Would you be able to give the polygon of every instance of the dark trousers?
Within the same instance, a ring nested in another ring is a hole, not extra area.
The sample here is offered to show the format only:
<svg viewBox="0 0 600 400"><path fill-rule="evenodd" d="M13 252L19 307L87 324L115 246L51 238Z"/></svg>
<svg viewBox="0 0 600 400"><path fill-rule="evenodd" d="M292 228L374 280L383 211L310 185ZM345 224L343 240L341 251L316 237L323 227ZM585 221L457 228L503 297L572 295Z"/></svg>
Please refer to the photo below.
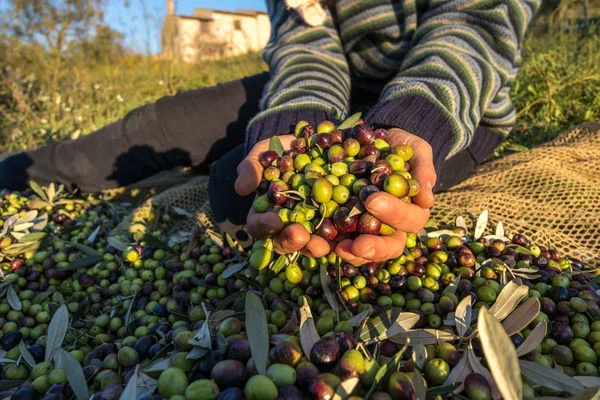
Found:
<svg viewBox="0 0 600 400"><path fill-rule="evenodd" d="M216 220L242 226L253 197L241 198L235 194L233 184L236 178L236 168L244 155L243 145L246 126L252 117L259 112L259 101L269 73L262 74L214 86L185 92L159 99L156 103L145 105L128 113L124 118L76 140L55 143L8 157L0 163L0 188L23 189L31 179L43 185L54 181L85 192L93 192L131 184L164 170L191 165L198 174L211 174L210 187L210 200ZM470 148L446 161L438 179L436 190L444 190L466 178L477 165L502 141L500 136L480 126ZM353 108L363 109L377 101L377 93L354 85L351 98L361 100L354 102Z"/></svg>

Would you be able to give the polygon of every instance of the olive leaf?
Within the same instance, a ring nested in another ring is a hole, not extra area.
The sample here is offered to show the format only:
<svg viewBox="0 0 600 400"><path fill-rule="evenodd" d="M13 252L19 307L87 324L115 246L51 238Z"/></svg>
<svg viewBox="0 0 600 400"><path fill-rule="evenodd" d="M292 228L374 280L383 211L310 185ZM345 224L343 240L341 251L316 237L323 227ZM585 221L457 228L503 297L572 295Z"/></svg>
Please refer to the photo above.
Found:
<svg viewBox="0 0 600 400"><path fill-rule="evenodd" d="M351 128L358 122L361 117L362 113L358 112L345 119L337 128L338 129L347 129Z"/></svg>
<svg viewBox="0 0 600 400"><path fill-rule="evenodd" d="M0 358L0 365L2 364L13 363L17 363L17 360L9 359L1 357Z"/></svg>
<svg viewBox="0 0 600 400"><path fill-rule="evenodd" d="M7 289L7 299L8 303L12 309L16 311L20 311L22 308L22 303L12 285L9 285Z"/></svg>
<svg viewBox="0 0 600 400"><path fill-rule="evenodd" d="M115 237L108 237L107 240L108 244L116 249L120 251L124 251L127 249L128 245Z"/></svg>
<svg viewBox="0 0 600 400"><path fill-rule="evenodd" d="M2 379L4 380L0 380L0 391L8 391L14 388L16 388L20 386L26 381L22 380L12 380Z"/></svg>
<svg viewBox="0 0 600 400"><path fill-rule="evenodd" d="M528 249L519 245L515 244L510 244L505 247L510 248L511 248L515 250L518 254L531 255L533 255L533 253Z"/></svg>
<svg viewBox="0 0 600 400"><path fill-rule="evenodd" d="M206 231L206 233L210 239L215 244L221 248L226 244L223 240L223 236L214 231L210 229Z"/></svg>
<svg viewBox="0 0 600 400"><path fill-rule="evenodd" d="M357 377L352 377L342 382L338 385L334 394L331 400L344 400L351 396L353 392L361 380Z"/></svg>
<svg viewBox="0 0 600 400"><path fill-rule="evenodd" d="M21 243L23 243L38 242L45 238L47 234L44 232L35 232L24 235L17 240Z"/></svg>
<svg viewBox="0 0 600 400"><path fill-rule="evenodd" d="M454 368L450 372L444 384L445 385L451 385L458 384L458 386L453 393L460 393L464 388L462 383L469 374L473 372L468 359L468 355L467 351L465 351L462 358Z"/></svg>
<svg viewBox="0 0 600 400"><path fill-rule="evenodd" d="M142 240L145 241L149 245L157 249L161 249L166 251L170 251L171 250L168 245L153 235L149 233L144 233Z"/></svg>
<svg viewBox="0 0 600 400"><path fill-rule="evenodd" d="M100 231L102 226L100 225L98 225L90 235L87 239L87 243L92 244L95 240Z"/></svg>
<svg viewBox="0 0 600 400"><path fill-rule="evenodd" d="M475 228L474 237L475 239L479 239L483 234L487 226L488 220L488 210L484 210L479 217L476 224Z"/></svg>
<svg viewBox="0 0 600 400"><path fill-rule="evenodd" d="M454 326L456 325L455 316L455 312L451 312L447 314L447 318L443 320L443 325L446 326ZM477 319L479 311L479 309L475 309L471 308L471 319L470 323L473 324Z"/></svg>
<svg viewBox="0 0 600 400"><path fill-rule="evenodd" d="M455 312L455 323L459 336L464 337L469 329L471 324L471 314L472 306L471 308L472 297L469 295L464 298L459 304Z"/></svg>
<svg viewBox="0 0 600 400"><path fill-rule="evenodd" d="M411 358L415 363L419 369L423 370L427 361L427 353L424 344L420 341L416 341L412 346L412 353Z"/></svg>
<svg viewBox="0 0 600 400"><path fill-rule="evenodd" d="M444 239L451 236L462 236L462 234L458 234L452 230L448 229L440 229L442 230L438 230L427 232L427 237L432 238L440 238Z"/></svg>
<svg viewBox="0 0 600 400"><path fill-rule="evenodd" d="M132 315L133 305L134 305L137 293L134 293L132 299L131 297L129 305L125 316L124 323L127 328L128 330L129 328L129 326L132 321Z"/></svg>
<svg viewBox="0 0 600 400"><path fill-rule="evenodd" d="M298 319L297 315L296 310L292 310L292 317L280 331L280 332L288 334L293 334L293 333L295 329L298 325Z"/></svg>
<svg viewBox="0 0 600 400"><path fill-rule="evenodd" d="M500 220L496 226L495 235L499 237L504 237L505 235L505 234L502 222Z"/></svg>
<svg viewBox="0 0 600 400"><path fill-rule="evenodd" d="M276 152L279 157L283 157L282 156L285 151L285 150L278 136L272 136L269 143L269 150Z"/></svg>
<svg viewBox="0 0 600 400"><path fill-rule="evenodd" d="M254 278L238 273L237 273L233 276L237 279L242 281L260 293L264 293L264 289L261 283L259 282Z"/></svg>
<svg viewBox="0 0 600 400"><path fill-rule="evenodd" d="M330 278L326 268L326 264L320 264L320 279L322 288L325 296L331 308L335 311L337 316L337 320L339 321L339 309L337 299L335 295L331 291L329 286L330 282Z"/></svg>
<svg viewBox="0 0 600 400"><path fill-rule="evenodd" d="M432 329L417 329L399 333L390 337L389 340L397 344L404 344L409 341L421 341L425 345L431 345L456 340L458 337L452 333L444 331Z"/></svg>
<svg viewBox="0 0 600 400"><path fill-rule="evenodd" d="M88 246L79 243L71 242L67 242L73 247L77 249L83 253L89 256L97 256L101 255L99 252L92 248Z"/></svg>
<svg viewBox="0 0 600 400"><path fill-rule="evenodd" d="M509 336L505 333L500 322L484 307L481 307L479 316L478 327L482 348L488 365L491 369L494 382L497 389L505 400L520 400L522 395L523 390L518 358L516 351ZM474 357L470 356L469 360L475 372L482 373L475 368L473 361Z"/></svg>
<svg viewBox="0 0 600 400"><path fill-rule="evenodd" d="M278 274L289 264L289 260L287 256L283 254L281 254L273 264L271 268L271 270L274 274Z"/></svg>
<svg viewBox="0 0 600 400"><path fill-rule="evenodd" d="M517 356L521 357L533 351L541 344L544 339L547 332L547 325L546 321L543 321L535 327L523 342L516 350Z"/></svg>
<svg viewBox="0 0 600 400"><path fill-rule="evenodd" d="M495 302L489 310L490 314L500 321L504 320L517 306L522 299L526 296L529 290L527 286L522 284L520 279L516 279L511 281L502 289Z"/></svg>
<svg viewBox="0 0 600 400"><path fill-rule="evenodd" d="M206 348L202 347L195 346L191 350L186 357L186 359L191 359L196 360L201 358L205 356L210 350Z"/></svg>
<svg viewBox="0 0 600 400"><path fill-rule="evenodd" d="M47 333L47 338L45 356L45 361L51 361L55 350L61 347L63 341L66 335L69 321L68 310L66 305L61 305L55 312L50 322Z"/></svg>
<svg viewBox="0 0 600 400"><path fill-rule="evenodd" d="M89 397L87 383L83 372L81 366L72 354L60 348L56 348L56 355L61 359L61 363L70 386L75 394L77 400L87 400Z"/></svg>
<svg viewBox="0 0 600 400"><path fill-rule="evenodd" d="M46 201L48 201L48 198L45 192L40 186L39 184L32 180L30 180L29 185L32 190L42 199Z"/></svg>
<svg viewBox="0 0 600 400"><path fill-rule="evenodd" d="M568 400L596 400L600 398L600 388L596 387L590 387L582 392L578 393L575 395L568 398Z"/></svg>
<svg viewBox="0 0 600 400"><path fill-rule="evenodd" d="M19 344L19 350L21 354L21 356L27 365L30 369L33 369L37 363L36 362L34 358L23 341L22 340Z"/></svg>
<svg viewBox="0 0 600 400"><path fill-rule="evenodd" d="M137 376L141 365L137 364L136 369L122 393L119 400L132 400L137 399L138 395L137 391L138 387Z"/></svg>
<svg viewBox="0 0 600 400"><path fill-rule="evenodd" d="M600 388L600 377L590 376L574 376L573 378L586 388Z"/></svg>
<svg viewBox="0 0 600 400"><path fill-rule="evenodd" d="M460 216L457 216L455 220L455 227L459 228L463 228L468 234L468 230L464 217Z"/></svg>
<svg viewBox="0 0 600 400"><path fill-rule="evenodd" d="M320 337L316 329L314 320L309 306L305 298L303 298L303 304L300 308L300 339L303 351L308 360L310 357L310 352L313 346L320 338Z"/></svg>
<svg viewBox="0 0 600 400"><path fill-rule="evenodd" d="M46 291L38 293L31 301L32 304L40 304L40 305L49 297L53 294L53 292L49 290L46 290Z"/></svg>
<svg viewBox="0 0 600 400"><path fill-rule="evenodd" d="M442 385L444 386L439 386L428 389L427 388L426 394L429 399L429 397L442 396L454 392L461 386L461 382L453 382L455 383L447 384Z"/></svg>
<svg viewBox="0 0 600 400"><path fill-rule="evenodd" d="M460 284L461 277L459 274L452 283L445 288L442 292L444 294L446 293L455 294L458 288L459 282Z"/></svg>
<svg viewBox="0 0 600 400"><path fill-rule="evenodd" d="M472 343L470 343L466 351L470 367L472 368L473 372L477 373L483 376L486 380L490 386L492 391L492 397L495 399L499 399L502 397L498 389L496 382L493 377L489 369L484 366L483 365L473 350Z"/></svg>
<svg viewBox="0 0 600 400"><path fill-rule="evenodd" d="M584 390L583 385L573 378L565 374L536 363L524 360L519 360L519 364L521 373L535 384L548 387L555 390L567 392L571 394L576 394Z"/></svg>
<svg viewBox="0 0 600 400"><path fill-rule="evenodd" d="M358 202L350 211L348 217L351 217L362 214L362 213L366 212L366 209L362 203Z"/></svg>
<svg viewBox="0 0 600 400"><path fill-rule="evenodd" d="M103 260L103 256L101 255L91 255L86 257L77 260L71 263L70 263L69 267L64 268L64 270L69 271L77 270L77 269L90 267L90 266L94 265Z"/></svg>
<svg viewBox="0 0 600 400"><path fill-rule="evenodd" d="M347 322L353 327L358 327L362 325L364 321L368 318L369 314L369 309L365 309L360 313L350 318Z"/></svg>
<svg viewBox="0 0 600 400"><path fill-rule="evenodd" d="M400 308L392 308L374 318L369 319L363 328L359 336L362 341L368 344L379 342L399 334L404 333L413 327L418 322L419 318L418 314L408 312L402 313Z"/></svg>
<svg viewBox="0 0 600 400"><path fill-rule="evenodd" d="M265 375L268 361L269 343L269 333L265 311L264 307L260 298L255 293L248 291L246 295L245 306L245 324L252 357L260 375Z"/></svg>
<svg viewBox="0 0 600 400"><path fill-rule="evenodd" d="M418 369L413 370L413 375L411 381L414 391L416 400L426 400L427 395L426 392L425 382L423 378Z"/></svg>
<svg viewBox="0 0 600 400"><path fill-rule="evenodd" d="M246 261L230 265L221 273L221 276L226 279L229 278L240 271L248 265L248 261L246 259Z"/></svg>
<svg viewBox="0 0 600 400"><path fill-rule="evenodd" d="M169 357L161 358L152 361L148 364L144 370L144 372L148 373L149 372L161 372L167 369L171 366L171 359L172 357L176 352Z"/></svg>
<svg viewBox="0 0 600 400"><path fill-rule="evenodd" d="M376 373L372 384L364 399L368 400L373 393L378 389L382 382L385 382L385 379L389 377L390 374L397 370L399 364L406 349L405 345L401 350L396 353L390 360L379 368Z"/></svg>
<svg viewBox="0 0 600 400"><path fill-rule="evenodd" d="M533 321L540 311L540 301L535 297L531 297L513 311L502 323L503 328L509 336L519 332L526 327Z"/></svg>

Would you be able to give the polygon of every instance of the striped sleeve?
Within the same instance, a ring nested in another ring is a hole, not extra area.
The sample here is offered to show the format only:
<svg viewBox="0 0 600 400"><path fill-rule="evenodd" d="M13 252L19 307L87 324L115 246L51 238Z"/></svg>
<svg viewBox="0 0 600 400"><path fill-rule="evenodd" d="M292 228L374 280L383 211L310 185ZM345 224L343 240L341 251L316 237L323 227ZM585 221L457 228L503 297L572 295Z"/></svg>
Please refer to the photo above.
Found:
<svg viewBox="0 0 600 400"><path fill-rule="evenodd" d="M381 94L380 103L371 110L367 118L370 123L394 126L405 129L424 138L432 145L436 167L440 166L444 159L467 147L470 143L475 129L481 124L507 131L512 125L514 114L508 95L516 70L520 44L528 24L540 4L540 0L458 0L436 1L430 0L429 8L420 20L414 36L411 49L403 61L399 72L386 86Z"/></svg>
<svg viewBox="0 0 600 400"><path fill-rule="evenodd" d="M284 0L268 0L268 8L272 31L270 40L263 52L263 56L270 69L270 79L264 90L260 105L261 111L249 124L246 137L246 152L258 141L278 133L289 133L291 125L302 119L315 123L326 118L333 108L340 115L344 115L348 108L350 93L350 78L348 66L340 39L329 11L325 10L327 14L325 23L315 27L307 25L295 11L287 8Z"/></svg>

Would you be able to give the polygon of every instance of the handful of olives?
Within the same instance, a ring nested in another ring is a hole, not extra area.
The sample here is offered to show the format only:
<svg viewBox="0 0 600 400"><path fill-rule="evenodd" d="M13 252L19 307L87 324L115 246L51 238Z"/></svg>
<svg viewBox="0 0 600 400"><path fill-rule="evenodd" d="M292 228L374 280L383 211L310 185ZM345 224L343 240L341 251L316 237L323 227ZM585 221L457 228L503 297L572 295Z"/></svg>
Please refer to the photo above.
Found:
<svg viewBox="0 0 600 400"><path fill-rule="evenodd" d="M291 149L278 153L274 148L259 154L259 162L264 167L263 178L259 186L253 208L258 213L275 212L285 224L300 223L310 232L332 242L339 235L351 238L361 234L382 235L392 235L395 230L372 215L364 208L367 198L377 192L384 191L410 204L411 198L419 193L420 185L410 174L410 161L413 156L413 149L408 145L391 146L387 129L376 129L364 124L360 118L352 128L337 129L331 121L323 121L315 128L306 121L300 121L295 128L296 139L291 143Z"/></svg>

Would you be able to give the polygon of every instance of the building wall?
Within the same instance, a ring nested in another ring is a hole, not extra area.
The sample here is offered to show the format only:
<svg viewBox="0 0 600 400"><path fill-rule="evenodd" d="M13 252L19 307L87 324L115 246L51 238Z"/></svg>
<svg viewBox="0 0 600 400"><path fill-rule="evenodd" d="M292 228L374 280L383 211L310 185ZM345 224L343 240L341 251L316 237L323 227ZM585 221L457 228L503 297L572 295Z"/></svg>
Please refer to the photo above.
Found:
<svg viewBox="0 0 600 400"><path fill-rule="evenodd" d="M168 26L166 19L163 29L163 52L167 55L185 62L193 62L205 59L215 59L244 54L250 52L259 52L267 44L270 34L270 24L267 16L263 14L250 15L229 13L222 13L215 11L208 13L203 10L195 13L196 17L173 16L170 24L175 26ZM211 18L210 22L203 18Z"/></svg>

